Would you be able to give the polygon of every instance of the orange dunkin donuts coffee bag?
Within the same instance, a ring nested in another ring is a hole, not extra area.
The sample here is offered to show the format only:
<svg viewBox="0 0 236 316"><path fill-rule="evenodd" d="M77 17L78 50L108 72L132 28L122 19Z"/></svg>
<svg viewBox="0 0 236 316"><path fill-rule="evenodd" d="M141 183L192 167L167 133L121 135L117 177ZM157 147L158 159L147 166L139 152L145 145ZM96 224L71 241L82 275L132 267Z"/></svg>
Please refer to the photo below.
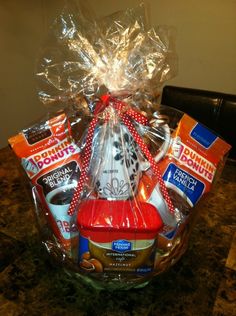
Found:
<svg viewBox="0 0 236 316"><path fill-rule="evenodd" d="M172 136L173 140L166 157L160 162L159 166L163 175L163 178L167 187L172 190L184 199L191 208L200 200L202 196L209 192L215 179L216 171L222 168L225 156L230 150L231 146L203 125L199 123L192 118L185 114L184 114Z"/></svg>
<svg viewBox="0 0 236 316"><path fill-rule="evenodd" d="M71 256L72 248L77 246L78 232L77 227L72 218L66 214L80 175L80 149L73 141L71 137L71 127L65 114L61 114L45 122L37 124L23 131L9 139L9 144L19 159L33 187L33 191L43 210L49 225L61 248Z"/></svg>

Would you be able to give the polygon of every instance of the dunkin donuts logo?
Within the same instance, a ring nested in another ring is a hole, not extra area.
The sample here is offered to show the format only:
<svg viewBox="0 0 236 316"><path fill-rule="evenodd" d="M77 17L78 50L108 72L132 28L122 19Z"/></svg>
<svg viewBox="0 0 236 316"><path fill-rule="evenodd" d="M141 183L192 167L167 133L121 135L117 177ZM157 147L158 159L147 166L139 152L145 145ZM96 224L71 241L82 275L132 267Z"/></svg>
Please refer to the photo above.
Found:
<svg viewBox="0 0 236 316"><path fill-rule="evenodd" d="M216 167L209 161L192 149L184 144L182 144L183 148L182 149L181 154L178 160L182 163L181 164L185 165L191 170L205 179L209 182L211 183L213 180L216 169Z"/></svg>
<svg viewBox="0 0 236 316"><path fill-rule="evenodd" d="M31 178L33 177L43 169L47 168L49 166L62 160L64 160L70 157L74 154L79 152L79 149L74 143L70 142L67 139L60 142L56 145L46 150L40 152L27 158L22 158L22 164L26 171L29 177Z"/></svg>

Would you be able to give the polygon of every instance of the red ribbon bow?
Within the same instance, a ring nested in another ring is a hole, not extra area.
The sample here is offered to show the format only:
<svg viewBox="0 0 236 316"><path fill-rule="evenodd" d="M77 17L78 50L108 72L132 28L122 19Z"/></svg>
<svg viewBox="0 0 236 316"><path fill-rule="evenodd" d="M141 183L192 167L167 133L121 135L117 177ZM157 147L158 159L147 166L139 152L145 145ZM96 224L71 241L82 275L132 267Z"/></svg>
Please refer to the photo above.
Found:
<svg viewBox="0 0 236 316"><path fill-rule="evenodd" d="M139 123L143 125L147 125L148 121L146 117L140 113L130 108L127 108L127 105L123 102L116 99L108 95L104 95L98 103L94 112L94 117L91 122L88 129L88 133L86 138L85 151L83 158L82 170L79 181L71 202L68 212L69 216L74 214L83 189L84 184L88 177L88 169L91 157L92 151L92 145L94 133L97 124L99 119L98 116L101 113L110 105L116 110L119 116L129 131L141 150L148 160L156 176L157 176L161 191L167 203L169 209L172 214L174 213L174 207L170 198L163 179L158 166L147 146L144 142L142 138L138 133L133 125L132 120L134 120ZM105 118L109 120L109 111Z"/></svg>

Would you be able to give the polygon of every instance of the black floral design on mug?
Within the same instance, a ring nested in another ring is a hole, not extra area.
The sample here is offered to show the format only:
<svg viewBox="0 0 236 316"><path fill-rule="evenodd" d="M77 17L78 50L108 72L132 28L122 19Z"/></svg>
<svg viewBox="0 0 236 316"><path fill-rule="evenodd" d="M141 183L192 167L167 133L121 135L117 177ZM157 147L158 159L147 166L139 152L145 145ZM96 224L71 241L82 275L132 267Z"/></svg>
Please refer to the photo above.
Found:
<svg viewBox="0 0 236 316"><path fill-rule="evenodd" d="M126 132L123 136L123 138L122 140L120 136L119 139L119 140L113 142L113 145L116 149L116 153L114 157L114 158L117 162L119 159L122 165L125 163L127 168L128 168L132 165L133 165L138 161L137 152L138 148L137 144L134 140L132 136L127 133Z"/></svg>
<svg viewBox="0 0 236 316"><path fill-rule="evenodd" d="M107 183L103 190L104 195L113 198L125 196L129 193L129 184L124 181L125 180L120 180L117 178L112 178L111 181L111 183Z"/></svg>
<svg viewBox="0 0 236 316"><path fill-rule="evenodd" d="M114 141L113 144L116 150L116 154L115 154L114 158L116 161L120 161L121 165L125 164L124 169L126 166L129 176L131 190L135 191L137 183L136 184L136 179L139 173L139 163L137 153L138 149L138 145L137 144L134 140L132 136L127 133L126 132L123 136L123 140L120 136L118 141Z"/></svg>

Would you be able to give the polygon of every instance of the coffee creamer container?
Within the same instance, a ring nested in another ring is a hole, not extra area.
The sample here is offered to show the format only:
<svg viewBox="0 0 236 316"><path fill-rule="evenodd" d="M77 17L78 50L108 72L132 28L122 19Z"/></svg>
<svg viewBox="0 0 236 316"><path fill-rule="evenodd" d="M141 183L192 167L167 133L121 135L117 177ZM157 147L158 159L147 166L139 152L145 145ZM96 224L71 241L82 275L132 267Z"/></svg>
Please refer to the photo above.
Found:
<svg viewBox="0 0 236 316"><path fill-rule="evenodd" d="M162 226L162 220L156 209L153 205L147 203L128 200L113 201L103 200L88 200L81 203L77 219L78 228L80 232L79 243L79 265L82 271L87 272L115 272L145 274L151 272L153 269L157 233Z"/></svg>

